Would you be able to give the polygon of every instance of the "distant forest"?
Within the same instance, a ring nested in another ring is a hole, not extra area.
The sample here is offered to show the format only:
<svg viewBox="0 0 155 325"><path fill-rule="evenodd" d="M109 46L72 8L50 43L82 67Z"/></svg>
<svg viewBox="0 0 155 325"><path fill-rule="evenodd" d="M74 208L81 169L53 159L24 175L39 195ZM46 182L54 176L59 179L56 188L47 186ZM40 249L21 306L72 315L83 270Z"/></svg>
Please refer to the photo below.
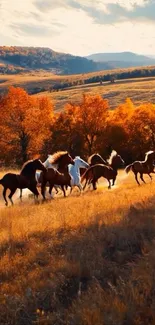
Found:
<svg viewBox="0 0 155 325"><path fill-rule="evenodd" d="M97 75L86 79L76 80L78 81L74 80L73 82L65 82L57 83L51 88L51 92L52 90L55 91L62 90L70 87L74 87L75 85L84 84L99 83L106 82L108 81L113 83L117 78L117 80L128 79L136 78L149 77L154 77L155 75L155 68L138 68L140 69L126 70L128 71L119 72L116 74L115 72L102 75Z"/></svg>
<svg viewBox="0 0 155 325"><path fill-rule="evenodd" d="M20 72L23 70L27 71L30 70L40 70L40 69L53 71L57 74L72 74L85 73L92 72L104 69L109 69L112 67L107 63L97 63L93 61L83 57L70 55L71 54L59 53L47 48L20 47L9 47L3 46L5 47L0 47L0 73L10 74L15 74Z"/></svg>

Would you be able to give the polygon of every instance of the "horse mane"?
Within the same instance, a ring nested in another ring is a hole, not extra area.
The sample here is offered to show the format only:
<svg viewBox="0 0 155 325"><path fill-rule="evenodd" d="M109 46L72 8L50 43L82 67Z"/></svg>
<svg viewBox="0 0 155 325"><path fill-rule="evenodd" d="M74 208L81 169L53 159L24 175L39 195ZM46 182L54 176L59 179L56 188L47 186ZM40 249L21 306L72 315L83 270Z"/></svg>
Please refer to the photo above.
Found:
<svg viewBox="0 0 155 325"><path fill-rule="evenodd" d="M148 156L154 153L155 152L151 150L151 151L146 152L145 155L145 162L148 160Z"/></svg>
<svg viewBox="0 0 155 325"><path fill-rule="evenodd" d="M63 156L67 155L68 153L68 151L59 151L57 152L56 152L52 155L51 156L49 155L51 165L52 164L59 164L59 163Z"/></svg>
<svg viewBox="0 0 155 325"><path fill-rule="evenodd" d="M108 160L107 161L109 165L111 165L114 157L117 156L117 152L114 150L112 150L111 154Z"/></svg>
<svg viewBox="0 0 155 325"><path fill-rule="evenodd" d="M31 173L32 169L32 162L35 160L29 160L25 162L22 167L20 174L29 174L30 171Z"/></svg>
<svg viewBox="0 0 155 325"><path fill-rule="evenodd" d="M25 169L27 165L29 165L32 161L33 163L33 160L29 160L25 162L22 167L21 171L23 171L23 169Z"/></svg>
<svg viewBox="0 0 155 325"><path fill-rule="evenodd" d="M92 157L93 159L94 157L97 156L103 161L103 159L100 154L96 153L92 154L88 159L88 163L91 164Z"/></svg>

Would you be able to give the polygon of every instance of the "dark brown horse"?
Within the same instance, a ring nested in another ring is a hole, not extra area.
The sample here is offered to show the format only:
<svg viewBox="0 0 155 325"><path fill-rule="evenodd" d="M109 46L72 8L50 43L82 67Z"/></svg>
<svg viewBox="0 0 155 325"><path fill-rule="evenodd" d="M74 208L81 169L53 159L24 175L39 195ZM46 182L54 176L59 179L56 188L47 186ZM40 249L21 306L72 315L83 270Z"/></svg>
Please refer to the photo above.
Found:
<svg viewBox="0 0 155 325"><path fill-rule="evenodd" d="M125 168L126 173L129 173L130 170L132 170L135 176L136 182L137 182L139 186L140 184L138 180L138 178L137 176L139 172L141 180L145 183L144 179L143 178L143 174L148 174L152 181L152 176L149 174L154 173L155 173L154 169L155 151L150 151L145 154L145 160L143 161L136 161L129 165Z"/></svg>
<svg viewBox="0 0 155 325"><path fill-rule="evenodd" d="M20 174L9 173L5 174L3 178L0 180L0 184L4 187L3 194L6 206L8 205L8 202L6 198L6 192L8 188L10 191L9 198L13 206L13 204L12 197L15 192L17 188L22 189L28 188L34 195L38 198L39 193L36 186L37 184L35 176L36 170L40 170L46 173L46 169L42 163L39 159L34 159L36 160L31 160L26 162L23 166Z"/></svg>
<svg viewBox="0 0 155 325"><path fill-rule="evenodd" d="M46 185L48 182L49 186L49 194L51 195L53 187L56 185L60 185L64 194L64 198L66 195L66 194L64 186L69 186L71 185L70 180L71 182L71 177L68 170L68 165L70 164L74 165L74 161L67 151L62 151L58 152L53 155L51 160L50 163L54 165L57 165L57 170L53 168L48 168L47 172L45 173L41 173L39 181L40 184L41 182L41 192L44 199L45 199L45 191Z"/></svg>
<svg viewBox="0 0 155 325"><path fill-rule="evenodd" d="M86 187L87 183L92 183L93 185L93 189L95 190L97 189L96 182L97 182L99 178L103 177L107 179L109 184L109 189L111 188L111 184L110 180L113 180L112 187L115 183L115 182L117 175L118 168L122 167L124 165L124 161L120 155L118 155L116 151L112 151L112 153L108 162L109 164L109 166L101 164L97 164L88 168L84 175L82 177L82 181L86 180L83 190Z"/></svg>

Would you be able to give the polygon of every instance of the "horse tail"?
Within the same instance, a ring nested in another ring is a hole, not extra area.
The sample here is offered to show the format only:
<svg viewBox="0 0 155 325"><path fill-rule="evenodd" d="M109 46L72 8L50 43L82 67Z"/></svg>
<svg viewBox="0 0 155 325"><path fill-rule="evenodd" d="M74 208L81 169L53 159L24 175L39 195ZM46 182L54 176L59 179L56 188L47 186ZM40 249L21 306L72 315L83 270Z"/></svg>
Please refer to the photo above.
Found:
<svg viewBox="0 0 155 325"><path fill-rule="evenodd" d="M132 168L133 167L133 163L129 165L125 168L125 172L128 173L129 173L129 172Z"/></svg>
<svg viewBox="0 0 155 325"><path fill-rule="evenodd" d="M94 166L92 166L88 168L84 173L81 178L81 182L83 182L86 178L87 182L89 179L89 181L93 179L93 168L92 167Z"/></svg>
<svg viewBox="0 0 155 325"><path fill-rule="evenodd" d="M0 184L3 185L3 179L0 179Z"/></svg>

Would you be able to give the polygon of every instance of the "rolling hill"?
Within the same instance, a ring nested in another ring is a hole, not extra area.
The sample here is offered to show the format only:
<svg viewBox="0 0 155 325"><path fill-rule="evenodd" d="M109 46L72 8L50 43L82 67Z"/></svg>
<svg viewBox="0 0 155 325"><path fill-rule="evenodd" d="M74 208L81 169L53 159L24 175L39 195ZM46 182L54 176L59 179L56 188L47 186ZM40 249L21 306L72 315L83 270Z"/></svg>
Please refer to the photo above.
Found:
<svg viewBox="0 0 155 325"><path fill-rule="evenodd" d="M120 68L140 66L151 65L155 64L155 58L137 54L130 52L120 52L116 53L98 53L87 56L86 58L92 60L97 63L98 61L101 65L101 63L107 63L116 68Z"/></svg>
<svg viewBox="0 0 155 325"><path fill-rule="evenodd" d="M0 74L16 74L24 72L37 71L43 70L44 71L49 71L55 74L59 75L80 74L104 70L109 70L119 68L126 68L130 67L154 65L155 63L155 59L145 56L129 52L115 53L99 53L90 55L86 57L81 57L63 53L56 52L51 49L47 48L35 47L22 47L10 46L12 47L0 46Z"/></svg>
<svg viewBox="0 0 155 325"><path fill-rule="evenodd" d="M3 46L5 47L0 47L0 60L1 64L0 73L7 73L5 74L12 73L19 73L24 69L25 71L34 70L47 70L51 71L56 74L74 74L91 72L98 71L102 69L109 69L112 67L107 63L98 63L83 57L75 56L68 54L56 52L51 49L47 48L31 47L17 47L15 46L11 47L7 47Z"/></svg>

